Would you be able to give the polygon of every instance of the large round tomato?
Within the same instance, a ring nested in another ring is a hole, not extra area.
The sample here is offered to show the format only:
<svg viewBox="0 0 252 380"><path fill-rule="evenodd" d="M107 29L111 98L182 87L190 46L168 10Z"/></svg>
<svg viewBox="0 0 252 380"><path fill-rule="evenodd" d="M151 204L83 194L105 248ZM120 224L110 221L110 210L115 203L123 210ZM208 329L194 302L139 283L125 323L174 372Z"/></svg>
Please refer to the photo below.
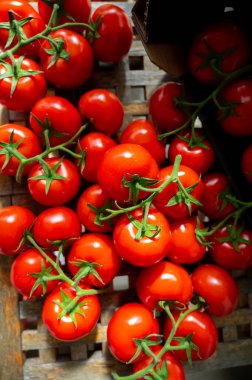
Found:
<svg viewBox="0 0 252 380"><path fill-rule="evenodd" d="M251 144L247 146L242 155L241 168L243 174L249 183L252 185L252 144Z"/></svg>

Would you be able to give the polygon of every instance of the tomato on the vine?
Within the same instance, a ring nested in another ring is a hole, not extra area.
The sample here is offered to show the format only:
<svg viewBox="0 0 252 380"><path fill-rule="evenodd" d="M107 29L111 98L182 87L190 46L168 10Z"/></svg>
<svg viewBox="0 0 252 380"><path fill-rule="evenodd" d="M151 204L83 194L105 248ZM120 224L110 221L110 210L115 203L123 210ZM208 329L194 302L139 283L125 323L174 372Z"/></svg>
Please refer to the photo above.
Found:
<svg viewBox="0 0 252 380"><path fill-rule="evenodd" d="M251 144L247 146L242 155L241 168L243 174L249 183L252 185L252 144Z"/></svg>

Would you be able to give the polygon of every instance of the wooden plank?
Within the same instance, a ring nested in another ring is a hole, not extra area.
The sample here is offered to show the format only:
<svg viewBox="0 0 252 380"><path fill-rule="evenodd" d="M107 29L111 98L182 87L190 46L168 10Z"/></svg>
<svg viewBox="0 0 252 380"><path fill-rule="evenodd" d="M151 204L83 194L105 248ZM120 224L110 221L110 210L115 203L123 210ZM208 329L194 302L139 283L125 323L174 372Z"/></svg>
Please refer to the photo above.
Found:
<svg viewBox="0 0 252 380"><path fill-rule="evenodd" d="M46 349L39 349L39 357L42 363L49 363L56 362L56 349L54 348L50 348ZM46 332L46 328L41 319L38 320L37 329L39 333L44 333Z"/></svg>

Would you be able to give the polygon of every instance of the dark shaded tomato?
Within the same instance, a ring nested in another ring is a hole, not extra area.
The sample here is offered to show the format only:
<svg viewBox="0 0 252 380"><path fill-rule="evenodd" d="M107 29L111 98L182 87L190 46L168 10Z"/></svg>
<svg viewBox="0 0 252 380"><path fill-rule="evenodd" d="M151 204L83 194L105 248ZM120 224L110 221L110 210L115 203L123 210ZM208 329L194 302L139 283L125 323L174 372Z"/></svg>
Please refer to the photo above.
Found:
<svg viewBox="0 0 252 380"><path fill-rule="evenodd" d="M70 89L78 87L88 80L92 73L93 69L93 54L90 45L84 37L68 29L59 29L59 30L52 32L50 36L59 48L62 45L64 56L62 58L62 53L57 59L55 63L53 62L54 58L53 51L51 43L47 41L43 42L40 51L40 62L46 78L50 83L56 87L67 89ZM52 51L52 53L48 53L48 49ZM64 58L65 54L68 56Z"/></svg>
<svg viewBox="0 0 252 380"><path fill-rule="evenodd" d="M39 141L36 135L29 129L21 125L15 124L7 124L0 126L0 142L9 143L12 139L14 143L20 143L17 147L18 152L27 158L33 157L41 153L42 151ZM0 154L0 163L1 173L4 174L14 176L16 175L20 162L16 157L11 157L7 165L2 169L4 165L6 158L6 154ZM24 169L23 174L26 174L30 170L34 163L32 163L25 166ZM2 149L0 146L0 153Z"/></svg>
<svg viewBox="0 0 252 380"><path fill-rule="evenodd" d="M84 121L85 122L90 121L95 129L106 134L114 134L118 132L122 125L124 116L124 112L123 107L118 97L113 93L105 89L94 89L87 92L80 97L78 105L79 111Z"/></svg>
<svg viewBox="0 0 252 380"><path fill-rule="evenodd" d="M178 301L179 303L186 304L191 300L193 290L191 278L186 270L182 266L166 261L161 261L156 264L142 270L136 282L136 289L139 298L144 305L153 310L158 306L158 302L163 300L170 301Z"/></svg>
<svg viewBox="0 0 252 380"><path fill-rule="evenodd" d="M159 334L159 325L157 319L155 319L152 312L143 305L139 303L128 303L118 308L110 320L108 326L107 335L108 345L111 352L117 360L127 363L135 355L137 348L134 339L140 339L148 337L151 334ZM133 363L142 358L144 354L141 352L137 359L133 361ZM154 340L153 336L151 340Z"/></svg>
<svg viewBox="0 0 252 380"><path fill-rule="evenodd" d="M213 315L219 317L223 317L233 312L237 306L239 293L238 288L234 280L229 273L222 268L216 265L210 264L204 264L195 269L191 276L192 280L194 292L203 297L208 305L207 311Z"/></svg>
<svg viewBox="0 0 252 380"><path fill-rule="evenodd" d="M218 336L217 329L214 322L209 315L203 312L197 310L192 312L184 318L179 326L176 331L175 337L186 337L192 333L192 342L198 347L199 351L193 350L191 352L191 356L193 361L198 360L205 360L212 356L216 350L218 342ZM185 350L175 350L171 352L178 360L187 361L187 356ZM167 317L165 322L164 331L164 335L166 341L172 329L172 325L171 321L169 317ZM176 322L180 315L179 311L174 311L173 314ZM180 342L174 339L171 343L172 346L177 346Z"/></svg>
<svg viewBox="0 0 252 380"><path fill-rule="evenodd" d="M231 22L224 22L206 27L203 31L196 36L194 41L191 46L188 56L188 65L190 70L193 75L199 82L210 85L217 84L223 77L221 73L227 74L236 70L244 66L248 60L250 52L250 45L248 40L241 29L238 26Z"/></svg>
<svg viewBox="0 0 252 380"><path fill-rule="evenodd" d="M49 331L51 335L60 340L65 341L75 341L89 334L97 324L100 314L101 309L98 297L97 295L86 295L82 297L77 301L76 312L70 312L63 317L59 317L63 309L63 305L61 306L58 304L62 304L63 300L62 293L64 293L64 298L67 298L67 304L76 297L76 290L67 283L63 282L54 289L53 292L48 295L43 305L42 314L42 318L43 322ZM88 286L80 284L79 286L84 290L93 289Z"/></svg>
<svg viewBox="0 0 252 380"><path fill-rule="evenodd" d="M137 119L130 123L123 131L120 137L120 143L122 144L127 143L138 144L147 149L152 156L157 162L159 166L165 159L165 145L158 140L157 135L155 128L151 122L145 119Z"/></svg>
<svg viewBox="0 0 252 380"><path fill-rule="evenodd" d="M154 233L159 231L156 236L150 237L146 234L137 241L137 234L139 230L134 223L142 223L143 219L143 210L141 208L121 217L115 225L113 233L114 244L117 251L121 258L133 265L143 267L152 265L163 259L169 250L171 241L171 235L169 223L163 214L154 208L150 208L147 219L148 227L153 226L153 230L148 231ZM133 221L129 220L129 216L133 217Z"/></svg>
<svg viewBox="0 0 252 380"><path fill-rule="evenodd" d="M122 8L111 4L105 4L98 7L95 11L92 17L92 21L96 23L99 17L100 19L99 25L97 30L99 37L94 39L92 47L93 47L94 57L98 60L104 62L118 62L129 52L133 38L133 32L130 19L129 18Z"/></svg>
<svg viewBox="0 0 252 380"><path fill-rule="evenodd" d="M98 168L103 157L106 151L115 146L116 146L116 142L111 138L103 133L95 132L91 132L86 135L79 140L79 143L76 148L76 152L79 153L79 145L83 151L85 149L85 163L84 170L80 172L82 176L86 181L93 182L97 182L97 176Z"/></svg>
<svg viewBox="0 0 252 380"><path fill-rule="evenodd" d="M28 178L28 188L31 195L37 202L47 206L56 206L63 205L71 201L79 191L81 183L80 175L75 165L67 159L59 157L52 157L44 160L55 174L56 174L57 178L46 178L46 174L44 169L40 163L33 167L29 173ZM47 183L51 184L47 192Z"/></svg>
<svg viewBox="0 0 252 380"><path fill-rule="evenodd" d="M21 243L24 236L25 231L30 230L35 219L35 214L27 208L20 206L10 206L0 209L0 254L10 255L14 255L19 253L25 249L25 245Z"/></svg>
<svg viewBox="0 0 252 380"><path fill-rule="evenodd" d="M67 100L61 97L57 96L49 96L39 100L33 107L30 114L30 126L40 138L44 142L43 130L48 129L49 131L49 140L51 146L55 146L63 143L67 141L75 135L81 126L81 118L79 113L77 109ZM39 118L39 121L35 120ZM42 122L43 128L41 125Z"/></svg>
<svg viewBox="0 0 252 380"><path fill-rule="evenodd" d="M252 185L252 144L251 144L247 146L242 155L241 168L243 174L249 183Z"/></svg>

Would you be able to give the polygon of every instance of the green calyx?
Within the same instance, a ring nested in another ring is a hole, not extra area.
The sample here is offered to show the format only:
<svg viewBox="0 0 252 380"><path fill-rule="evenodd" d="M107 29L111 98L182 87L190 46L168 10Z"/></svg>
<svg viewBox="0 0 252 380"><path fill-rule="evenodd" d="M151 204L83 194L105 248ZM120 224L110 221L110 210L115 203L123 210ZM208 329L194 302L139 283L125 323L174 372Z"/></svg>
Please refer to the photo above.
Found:
<svg viewBox="0 0 252 380"><path fill-rule="evenodd" d="M11 133L9 141L7 143L2 141L0 141L0 147L2 148L0 151L0 155L5 155L5 161L1 169L2 172L6 167L10 161L13 156L14 158L14 152L17 152L18 148L22 143L25 140L23 139L18 140L20 141L14 142L14 129Z"/></svg>
<svg viewBox="0 0 252 380"><path fill-rule="evenodd" d="M182 349L186 351L187 359L188 363L192 368L192 350L196 351L199 358L200 360L200 356L198 346L195 345L192 340L193 340L193 332L185 337L175 337L172 339L179 342L179 344L175 346L174 346L173 350L178 350Z"/></svg>
<svg viewBox="0 0 252 380"><path fill-rule="evenodd" d="M64 16L70 21L75 22L75 20L70 14L65 11L64 6L64 0L53 0L55 1L47 0L42 0L43 2L52 8L55 6L55 3L58 7L58 9L53 18L52 23L53 26L59 25L60 21L62 16Z"/></svg>
<svg viewBox="0 0 252 380"><path fill-rule="evenodd" d="M10 30L9 31L9 35L7 41L5 45L5 49L9 48L13 42L14 38L17 36L19 41L25 40L28 38L27 37L23 31L22 27L32 20L34 18L32 17L27 17L19 20L15 19L14 14L15 13L11 10L8 11L9 21L0 23L0 29Z"/></svg>
<svg viewBox="0 0 252 380"><path fill-rule="evenodd" d="M47 285L48 281L53 280L58 276L52 276L51 273L52 269L53 271L53 267L51 266L47 268L46 269L45 264L43 260L42 259L41 266L41 272L37 273L30 273L29 275L36 278L36 281L33 286L30 293L30 297L32 296L36 289L40 286L42 286L43 293L41 294L45 295L47 290Z"/></svg>
<svg viewBox="0 0 252 380"><path fill-rule="evenodd" d="M102 279L95 268L99 266L100 266L100 264L93 262L89 262L85 260L81 259L78 259L75 261L70 262L71 264L76 266L80 268L74 277L75 284L76 283L77 283L89 275L92 275L100 281L100 283L104 285L104 283Z"/></svg>
<svg viewBox="0 0 252 380"><path fill-rule="evenodd" d="M156 357L151 350L150 347L161 344L162 342L162 335L156 334L151 334L141 339L134 339L135 344L137 348L135 353L134 355L127 364L129 364L136 360L142 352L146 354L147 355L152 357L155 363L157 363L157 361Z"/></svg>
<svg viewBox="0 0 252 380"><path fill-rule="evenodd" d="M62 310L60 314L58 315L58 319L60 319L66 315L69 315L73 322L75 326L76 327L77 327L76 314L79 314L85 317L84 311L82 310L82 306L86 305L86 301L79 302L79 297L73 298L69 297L61 288L60 293L62 301L60 302L55 301L55 302Z"/></svg>
<svg viewBox="0 0 252 380"><path fill-rule="evenodd" d="M139 176L138 174L133 174L127 177L131 177L127 180L126 177L123 178L122 183L124 187L129 188L129 197L128 202L133 201L134 205L137 202L139 193L140 190L147 191L151 190L150 187L158 183L159 181L155 179L148 178Z"/></svg>
<svg viewBox="0 0 252 380"><path fill-rule="evenodd" d="M88 206L91 210L95 212L96 216L94 222L95 224L99 226L103 226L104 224L103 220L102 219L107 216L110 215L109 210L111 209L112 205L112 200L107 201L102 207L98 208L91 204L88 204ZM112 225L112 224L111 220L106 220L106 223L110 225Z"/></svg>
<svg viewBox="0 0 252 380"><path fill-rule="evenodd" d="M182 184L178 177L174 182L176 182L178 186L179 190L177 192L169 201L166 206L169 207L177 205L180 203L184 203L188 208L190 215L192 211L192 204L194 204L198 206L202 206L202 205L196 198L191 195L192 191L197 187L200 181L200 179L194 184L186 188L182 185Z"/></svg>
<svg viewBox="0 0 252 380"><path fill-rule="evenodd" d="M70 58L70 56L68 52L64 49L64 44L65 46L64 40L61 38L57 38L53 39L49 37L48 38L48 39L51 45L51 49L44 49L44 50L48 55L52 56L52 58L47 68L48 69L55 65L59 58L60 58L64 60L69 60Z"/></svg>
<svg viewBox="0 0 252 380"><path fill-rule="evenodd" d="M135 237L135 240L140 241L143 237L154 238L160 233L161 229L161 227L157 225L148 224L147 221L141 220L143 221L139 221L135 219L134 219L132 215L127 213L126 215L130 221L138 231Z"/></svg>
<svg viewBox="0 0 252 380"><path fill-rule="evenodd" d="M49 139L51 136L60 137L65 137L69 135L66 133L59 132L52 128L52 125L49 119L48 115L46 115L44 121L43 121L40 119L35 115L31 113L31 115L40 126L42 129L41 133L40 133L39 137L43 137L45 133L45 131L49 131L48 132Z"/></svg>
<svg viewBox="0 0 252 380"><path fill-rule="evenodd" d="M87 38L91 46L93 44L94 40L100 37L100 34L98 33L98 29L101 21L102 15L99 15L94 23L91 18L89 25L90 23L90 25L91 30L87 33Z"/></svg>
<svg viewBox="0 0 252 380"><path fill-rule="evenodd" d="M229 236L216 238L217 241L222 242L222 243L227 242L231 243L236 251L240 253L239 243L240 244L244 244L249 245L247 244L252 244L252 241L242 238L241 235L244 230L244 226L242 225L237 229L236 227L229 225L227 225L226 228L228 232L228 235Z"/></svg>

